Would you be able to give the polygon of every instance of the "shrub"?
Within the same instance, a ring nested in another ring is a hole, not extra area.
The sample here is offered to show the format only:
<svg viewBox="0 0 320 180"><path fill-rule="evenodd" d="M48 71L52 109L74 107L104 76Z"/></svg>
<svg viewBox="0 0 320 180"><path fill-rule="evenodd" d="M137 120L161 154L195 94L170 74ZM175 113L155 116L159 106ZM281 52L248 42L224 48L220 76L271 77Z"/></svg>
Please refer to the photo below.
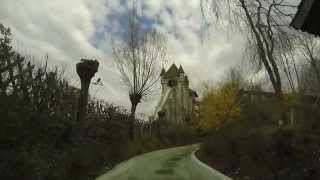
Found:
<svg viewBox="0 0 320 180"><path fill-rule="evenodd" d="M241 107L240 102L238 98L238 84L234 83L227 82L217 89L212 89L207 92L204 96L201 103L200 107L200 111L201 117L199 127L205 132L209 132L213 130L217 130L226 124L239 119L241 112Z"/></svg>

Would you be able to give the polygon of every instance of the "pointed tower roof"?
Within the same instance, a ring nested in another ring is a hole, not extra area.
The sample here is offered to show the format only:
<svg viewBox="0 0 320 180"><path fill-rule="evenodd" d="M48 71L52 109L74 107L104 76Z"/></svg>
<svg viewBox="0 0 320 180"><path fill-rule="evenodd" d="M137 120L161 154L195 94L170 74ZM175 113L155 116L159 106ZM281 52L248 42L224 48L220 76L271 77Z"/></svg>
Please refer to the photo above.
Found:
<svg viewBox="0 0 320 180"><path fill-rule="evenodd" d="M187 76L184 77L185 82L188 82L189 84L189 80Z"/></svg>
<svg viewBox="0 0 320 180"><path fill-rule="evenodd" d="M160 75L160 76L164 76L166 73L164 68L162 66L162 69Z"/></svg>
<svg viewBox="0 0 320 180"><path fill-rule="evenodd" d="M184 71L181 65L180 64L178 72L180 73L184 73Z"/></svg>
<svg viewBox="0 0 320 180"><path fill-rule="evenodd" d="M189 91L190 95L194 97L198 97L198 96L197 92L189 88Z"/></svg>
<svg viewBox="0 0 320 180"><path fill-rule="evenodd" d="M171 77L178 76L178 73L179 71L176 65L174 64L171 65L171 66L165 74L165 77Z"/></svg>

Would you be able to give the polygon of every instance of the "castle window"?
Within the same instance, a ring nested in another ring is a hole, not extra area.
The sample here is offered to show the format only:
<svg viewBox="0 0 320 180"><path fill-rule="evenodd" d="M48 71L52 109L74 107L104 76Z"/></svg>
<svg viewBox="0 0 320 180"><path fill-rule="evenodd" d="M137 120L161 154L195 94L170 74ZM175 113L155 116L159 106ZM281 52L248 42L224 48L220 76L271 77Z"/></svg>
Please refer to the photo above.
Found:
<svg viewBox="0 0 320 180"><path fill-rule="evenodd" d="M176 80L169 80L168 85L170 87L176 86L177 82Z"/></svg>

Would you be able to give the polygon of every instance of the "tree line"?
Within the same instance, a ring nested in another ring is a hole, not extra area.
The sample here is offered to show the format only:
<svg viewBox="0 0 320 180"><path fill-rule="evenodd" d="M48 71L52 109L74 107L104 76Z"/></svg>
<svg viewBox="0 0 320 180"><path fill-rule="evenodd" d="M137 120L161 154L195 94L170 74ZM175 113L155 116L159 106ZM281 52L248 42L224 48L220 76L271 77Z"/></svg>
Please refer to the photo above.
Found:
<svg viewBox="0 0 320 180"><path fill-rule="evenodd" d="M319 130L319 79L319 67L320 63L319 48L319 38L295 30L289 26L299 2L282 0L226 0L222 1L208 0L200 0L204 19L208 17L207 12L214 13L217 21L222 19L228 21L230 29L240 32L245 35L246 47L244 54L246 58L241 61L247 61L255 71L249 74L242 69L232 70L220 84L213 87L205 82L203 97L201 104L201 118L199 126L205 136L199 156L201 159L234 179L265 179L269 180L282 179L316 179L319 175ZM257 72L267 78L265 82L263 78L251 80ZM271 92L267 90L269 86L273 87Z"/></svg>
<svg viewBox="0 0 320 180"><path fill-rule="evenodd" d="M116 164L135 155L157 149L188 143L188 139L181 138L182 134L192 137L191 130L182 127L178 131L172 127L163 129L160 136L156 133L149 134L149 128L156 129L158 125L145 122L136 118L124 108L102 101L95 100L87 93L90 86L90 80L98 68L97 62L92 60L81 60L76 68L82 82L80 89L70 84L64 77L62 68L50 67L47 62L51 59L47 56L43 63L38 65L33 62L31 56L25 56L20 54L12 47L11 30L0 23L0 147L0 178L7 179L92 179L111 168ZM130 133L135 128L134 139Z"/></svg>

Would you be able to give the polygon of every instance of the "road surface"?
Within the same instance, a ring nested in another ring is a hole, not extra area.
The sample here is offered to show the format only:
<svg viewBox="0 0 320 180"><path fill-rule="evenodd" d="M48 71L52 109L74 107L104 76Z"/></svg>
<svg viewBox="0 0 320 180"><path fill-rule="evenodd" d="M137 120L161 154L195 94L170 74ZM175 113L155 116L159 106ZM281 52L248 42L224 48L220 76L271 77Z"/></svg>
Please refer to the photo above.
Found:
<svg viewBox="0 0 320 180"><path fill-rule="evenodd" d="M97 178L96 180L231 180L231 179L212 169L205 165L195 158L194 153L199 147L199 145L189 145L191 146L186 146L155 151L138 156L120 164L110 171L103 175Z"/></svg>

